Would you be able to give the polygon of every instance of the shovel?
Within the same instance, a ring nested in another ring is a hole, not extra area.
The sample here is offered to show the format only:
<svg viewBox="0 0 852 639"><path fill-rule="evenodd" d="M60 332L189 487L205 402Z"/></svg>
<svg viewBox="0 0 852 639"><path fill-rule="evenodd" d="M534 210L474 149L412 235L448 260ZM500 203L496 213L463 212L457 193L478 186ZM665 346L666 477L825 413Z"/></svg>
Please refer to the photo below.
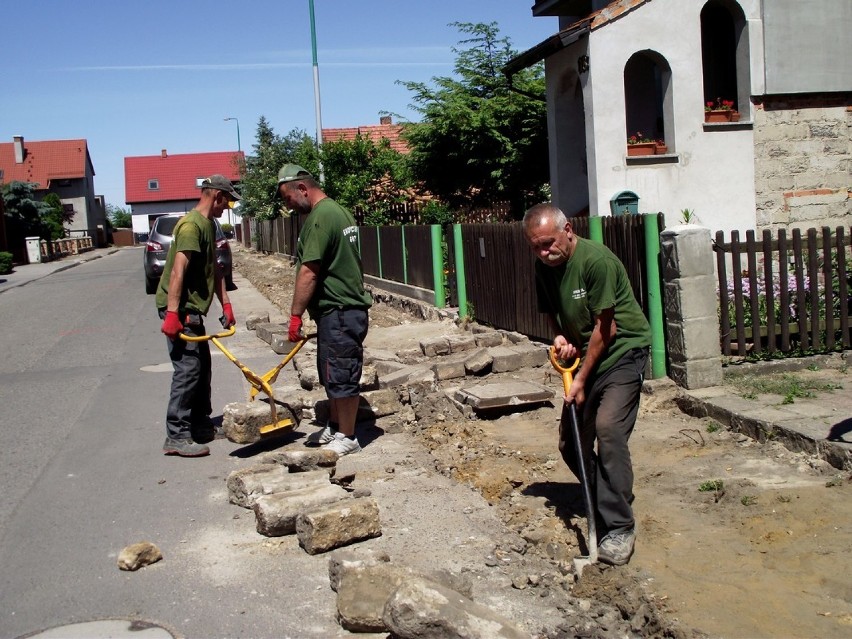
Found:
<svg viewBox="0 0 852 639"><path fill-rule="evenodd" d="M589 555L575 557L573 561L575 572L579 578L584 567L596 563L598 559L595 511L584 460L577 416L576 405L572 402L569 406L572 436L577 458L578 472L586 508L588 532L587 544L589 549ZM573 373L579 365L579 357L574 362L568 369L562 366L556 356L555 349L550 347L550 361L555 370L561 374L565 395L567 395L573 380Z"/></svg>

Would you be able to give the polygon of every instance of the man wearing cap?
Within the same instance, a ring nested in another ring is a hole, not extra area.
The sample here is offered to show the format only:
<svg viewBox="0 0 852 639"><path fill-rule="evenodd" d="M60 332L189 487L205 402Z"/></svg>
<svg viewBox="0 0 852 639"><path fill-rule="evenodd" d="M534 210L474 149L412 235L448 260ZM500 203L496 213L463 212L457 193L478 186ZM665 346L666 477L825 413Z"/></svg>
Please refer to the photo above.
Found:
<svg viewBox="0 0 852 639"><path fill-rule="evenodd" d="M300 215L306 215L297 243L297 270L288 338L294 342L302 339L302 316L306 310L317 325L317 362L319 377L329 399L330 417L327 426L307 437L306 444L320 445L341 455L359 452L361 448L355 434L355 421L360 400L359 385L363 363L363 343L368 331L368 310L372 303L371 295L365 290L358 243L358 227L351 213L326 196L310 173L298 165L288 164L279 171L276 194L289 209Z"/></svg>
<svg viewBox="0 0 852 639"><path fill-rule="evenodd" d="M225 209L240 198L230 181L219 173L202 181L200 199L196 207L178 221L156 294L156 304L162 322L161 331L166 335L169 354L174 369L166 420L167 435L163 448L164 454L191 457L205 456L210 452L206 443L216 437L211 421L211 361L208 341L189 342L179 338L180 333L190 336L206 335L203 320L210 307L215 293L223 307L223 324L228 328L236 323L222 274L215 257L215 226L213 218L220 218Z"/></svg>

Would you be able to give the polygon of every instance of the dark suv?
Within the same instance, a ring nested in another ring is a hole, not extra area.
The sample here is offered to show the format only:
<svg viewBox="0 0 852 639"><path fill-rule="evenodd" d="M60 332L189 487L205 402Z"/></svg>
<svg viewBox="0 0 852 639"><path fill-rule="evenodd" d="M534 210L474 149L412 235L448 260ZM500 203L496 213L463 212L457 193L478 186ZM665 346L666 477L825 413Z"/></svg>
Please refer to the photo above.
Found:
<svg viewBox="0 0 852 639"><path fill-rule="evenodd" d="M154 222L145 249L143 257L146 293L150 294L155 293L166 262L168 251L172 241L175 225L183 215L168 214L158 217ZM225 279L227 290L235 290L232 277L232 258L230 246L226 237L221 228L219 221L214 218L216 229L216 258Z"/></svg>

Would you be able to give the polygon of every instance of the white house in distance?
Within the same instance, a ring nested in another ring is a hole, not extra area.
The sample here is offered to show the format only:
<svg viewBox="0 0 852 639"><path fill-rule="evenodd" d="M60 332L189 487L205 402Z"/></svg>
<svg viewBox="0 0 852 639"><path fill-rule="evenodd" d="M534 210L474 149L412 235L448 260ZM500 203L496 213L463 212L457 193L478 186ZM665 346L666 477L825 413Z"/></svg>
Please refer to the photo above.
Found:
<svg viewBox="0 0 852 639"><path fill-rule="evenodd" d="M232 151L169 155L164 148L159 155L147 156L125 157L125 201L131 207L133 231L135 235L147 236L154 221L159 216L172 213L186 213L196 205L200 197L200 183L204 178L214 174L222 174L237 185L240 176L239 169L244 163L244 153ZM238 224L240 218L233 210L227 210L221 219L222 223Z"/></svg>
<svg viewBox="0 0 852 639"><path fill-rule="evenodd" d="M567 214L611 215L624 212L620 203L638 195L638 212L665 212L667 226L680 222L682 209L689 209L702 225L716 231L849 225L852 103L852 58L849 54L849 34L852 30L852 1L841 0L535 0L533 16L559 16L560 32L513 59L504 70L507 75L544 59L545 64L552 198ZM639 133L666 146L635 156L627 140ZM707 115L707 104L727 106L727 113Z"/></svg>

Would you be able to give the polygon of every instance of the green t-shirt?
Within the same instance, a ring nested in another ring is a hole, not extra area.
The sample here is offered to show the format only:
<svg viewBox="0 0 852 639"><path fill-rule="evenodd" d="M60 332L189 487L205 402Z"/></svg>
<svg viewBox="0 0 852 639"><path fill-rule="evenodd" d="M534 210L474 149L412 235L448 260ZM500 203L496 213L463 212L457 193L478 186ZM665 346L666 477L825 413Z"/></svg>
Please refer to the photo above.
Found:
<svg viewBox="0 0 852 639"><path fill-rule="evenodd" d="M651 346L650 327L633 293L624 264L607 248L600 244L578 237L576 247L570 259L557 267L549 266L537 260L535 266L537 295L539 312L555 314L567 340L585 351L594 327L595 316L605 309L614 308L616 329L615 336L597 367L596 375L606 371L631 349Z"/></svg>
<svg viewBox="0 0 852 639"><path fill-rule="evenodd" d="M372 305L372 298L364 287L362 266L359 251L359 229L354 219L348 211L329 198L325 198L316 205L306 219L298 239L296 255L298 267L307 262L318 262L320 266L317 285L307 309L311 317L315 319L328 313L335 309L368 308Z"/></svg>
<svg viewBox="0 0 852 639"><path fill-rule="evenodd" d="M206 315L215 294L215 225L213 221L202 216L197 210L193 209L178 221L174 229L173 238L156 294L156 304L158 309L166 308L168 301L168 287L176 252L189 252L189 263L185 272L180 300L179 311L195 311Z"/></svg>

